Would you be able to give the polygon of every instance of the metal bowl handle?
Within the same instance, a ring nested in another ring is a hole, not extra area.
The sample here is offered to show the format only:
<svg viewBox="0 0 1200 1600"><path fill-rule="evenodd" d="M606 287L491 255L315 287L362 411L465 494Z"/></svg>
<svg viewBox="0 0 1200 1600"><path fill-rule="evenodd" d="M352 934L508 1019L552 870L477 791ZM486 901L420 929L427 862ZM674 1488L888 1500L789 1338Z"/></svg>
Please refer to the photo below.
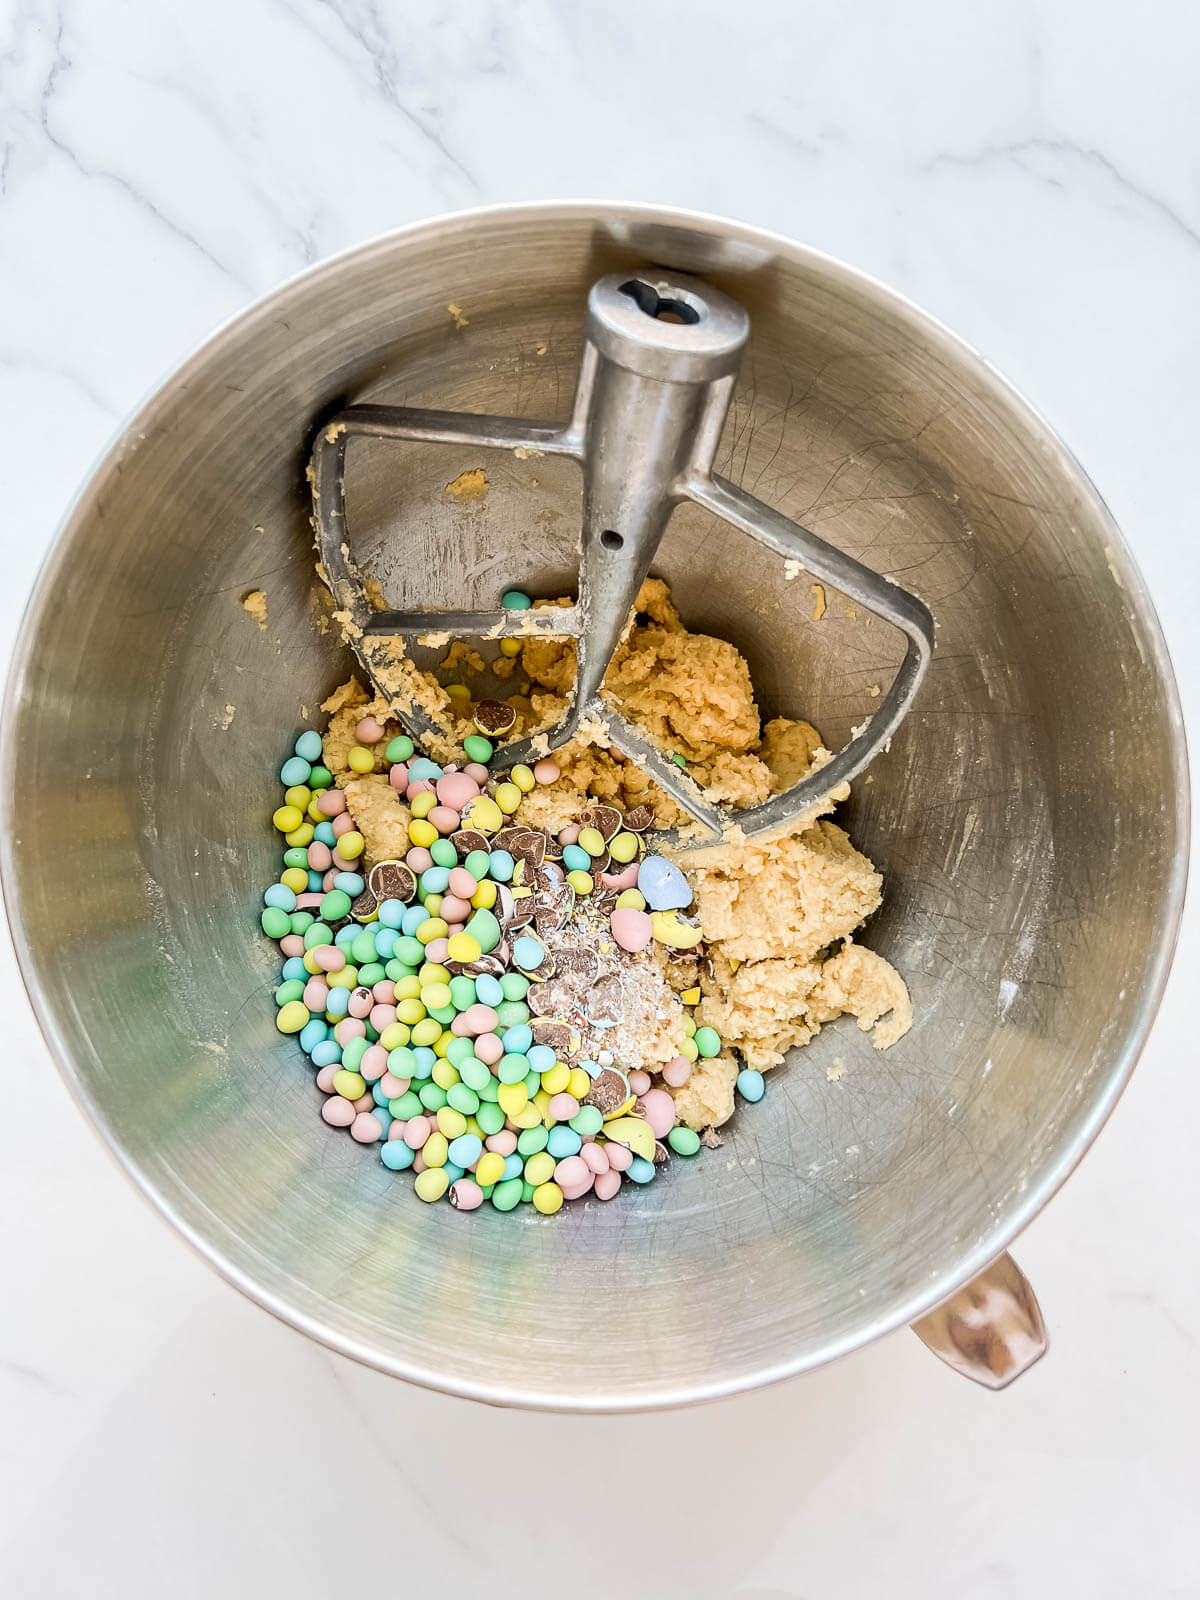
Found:
<svg viewBox="0 0 1200 1600"><path fill-rule="evenodd" d="M1007 1252L945 1302L912 1325L913 1331L934 1354L956 1371L991 1390L1004 1389L1036 1363L1048 1349L1048 1338L1039 1304L1030 1283Z"/></svg>

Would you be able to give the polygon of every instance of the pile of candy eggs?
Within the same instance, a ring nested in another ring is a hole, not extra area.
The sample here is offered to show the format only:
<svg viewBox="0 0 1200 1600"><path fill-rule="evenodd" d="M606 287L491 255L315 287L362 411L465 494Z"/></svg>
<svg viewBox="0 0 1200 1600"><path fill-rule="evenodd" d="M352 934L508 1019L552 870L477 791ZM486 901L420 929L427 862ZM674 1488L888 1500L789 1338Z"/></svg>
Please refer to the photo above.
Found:
<svg viewBox="0 0 1200 1600"><path fill-rule="evenodd" d="M362 871L365 842L323 759L322 737L312 730L301 733L279 774L286 794L271 818L285 845L281 877L264 892L260 926L284 958L276 998L278 1030L296 1037L315 1068L325 1122L378 1149L382 1163L394 1173L412 1169L417 1197L473 1211L485 1201L504 1212L526 1203L550 1217L570 1198L613 1199L624 1182L648 1184L668 1151L689 1158L702 1148L699 1134L676 1122L674 1098L641 1070L623 1074L604 1060L569 1063L534 1036L539 1022L527 1005L534 970L547 952L533 933L506 924L502 908L520 893L521 865L496 837L512 827L525 793L560 776L552 759L515 769L499 784L488 782L492 743L482 732L465 740L466 765L443 768L417 753L411 739L397 735L384 748L389 780L411 809L406 855ZM701 936L678 915L691 902L691 890L678 867L646 851L637 835L572 826L558 835L563 875L575 898L603 885L612 894L611 937L627 953L644 949L653 938L682 950ZM720 1037L690 1021L684 1050L661 1070L669 1089L685 1086L695 1060L721 1053ZM358 774L377 770L375 751L387 730L369 715L359 722L347 765ZM596 1085L615 1075L628 1094L597 1103Z"/></svg>

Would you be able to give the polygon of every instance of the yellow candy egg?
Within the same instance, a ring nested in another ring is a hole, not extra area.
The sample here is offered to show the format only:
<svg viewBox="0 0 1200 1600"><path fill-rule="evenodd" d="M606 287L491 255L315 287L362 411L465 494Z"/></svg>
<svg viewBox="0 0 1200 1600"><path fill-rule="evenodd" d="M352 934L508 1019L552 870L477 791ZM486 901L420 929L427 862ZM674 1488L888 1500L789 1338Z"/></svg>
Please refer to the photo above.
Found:
<svg viewBox="0 0 1200 1600"><path fill-rule="evenodd" d="M592 857L597 858L604 854L605 844L603 836L597 829L589 827L583 827L578 836L578 845Z"/></svg>
<svg viewBox="0 0 1200 1600"><path fill-rule="evenodd" d="M486 1187L501 1180L505 1167L505 1158L495 1151L485 1151L478 1161L474 1175L481 1187Z"/></svg>
<svg viewBox="0 0 1200 1600"><path fill-rule="evenodd" d="M312 791L305 785L290 786L285 792L284 798L285 804L295 807L302 812L306 810L312 798Z"/></svg>
<svg viewBox="0 0 1200 1600"><path fill-rule="evenodd" d="M471 905L477 909L491 909L496 903L498 892L496 883L489 879L479 882L476 890L470 901Z"/></svg>
<svg viewBox="0 0 1200 1600"><path fill-rule="evenodd" d="M439 1109L436 1115L437 1128L448 1141L459 1137L467 1131L466 1117L452 1107L448 1105Z"/></svg>
<svg viewBox="0 0 1200 1600"><path fill-rule="evenodd" d="M563 1190L555 1183L551 1181L542 1184L535 1188L531 1203L540 1214L550 1216L560 1210L564 1202Z"/></svg>
<svg viewBox="0 0 1200 1600"><path fill-rule="evenodd" d="M631 888L621 892L617 898L616 904L618 908L630 908L641 911L645 911L646 905L644 897L636 888Z"/></svg>
<svg viewBox="0 0 1200 1600"><path fill-rule="evenodd" d="M352 771L361 775L373 772L375 763L374 752L360 745L355 745L349 751L347 757L347 764Z"/></svg>
<svg viewBox="0 0 1200 1600"><path fill-rule="evenodd" d="M303 821L303 813L293 806L283 805L274 812L272 818L272 823L277 830L285 834L298 828Z"/></svg>
<svg viewBox="0 0 1200 1600"><path fill-rule="evenodd" d="M503 813L510 815L518 809L522 798L522 791L515 783L507 782L499 785L495 793L495 802Z"/></svg>
<svg viewBox="0 0 1200 1600"><path fill-rule="evenodd" d="M513 1084L499 1084L497 1091L497 1102L506 1115L514 1118L528 1106L528 1094L523 1081Z"/></svg>
<svg viewBox="0 0 1200 1600"><path fill-rule="evenodd" d="M463 813L463 826L488 834L496 832L503 826L505 815L498 803L487 795L480 795L470 801ZM435 829L433 837L437 837Z"/></svg>
<svg viewBox="0 0 1200 1600"><path fill-rule="evenodd" d="M681 949L692 949L701 942L703 935L701 930L683 923L675 912L651 912L652 931L654 940L670 948Z"/></svg>
<svg viewBox="0 0 1200 1600"><path fill-rule="evenodd" d="M428 849L439 837L437 828L425 819L413 818L408 827L408 835L410 840L414 845Z"/></svg>
<svg viewBox="0 0 1200 1600"><path fill-rule="evenodd" d="M414 1192L418 1198L427 1203L434 1203L444 1195L449 1187L450 1179L443 1167L430 1165L417 1176L414 1183Z"/></svg>
<svg viewBox="0 0 1200 1600"><path fill-rule="evenodd" d="M414 817L420 819L426 818L437 805L438 801L436 793L427 791L418 793L411 801L411 812Z"/></svg>
<svg viewBox="0 0 1200 1600"><path fill-rule="evenodd" d="M507 657L515 657L520 654L522 647L522 641L518 638L502 638L499 644L500 653Z"/></svg>
<svg viewBox="0 0 1200 1600"><path fill-rule="evenodd" d="M567 873L566 880L579 895L586 895L591 893L594 887L594 880L591 874L582 869L573 869Z"/></svg>
<svg viewBox="0 0 1200 1600"><path fill-rule="evenodd" d="M472 935L462 932L450 936L447 947L448 956L453 960L465 963L470 963L478 960L482 953L482 947Z"/></svg>
<svg viewBox="0 0 1200 1600"><path fill-rule="evenodd" d="M533 771L527 766L522 763L514 767L510 775L512 783L523 793L531 792L536 787L536 781Z"/></svg>
<svg viewBox="0 0 1200 1600"><path fill-rule="evenodd" d="M618 863L625 864L632 863L638 852L638 841L636 836L627 832L620 832L612 839L608 847L612 859Z"/></svg>
<svg viewBox="0 0 1200 1600"><path fill-rule="evenodd" d="M567 1092L581 1102L591 1089L591 1080L588 1074L581 1068L571 1068L568 1081Z"/></svg>
<svg viewBox="0 0 1200 1600"><path fill-rule="evenodd" d="M551 1096L566 1091L570 1080L570 1068L562 1062L557 1062L554 1066L541 1074L541 1085L543 1090Z"/></svg>
<svg viewBox="0 0 1200 1600"><path fill-rule="evenodd" d="M308 884L308 874L303 868L288 868L281 874L280 883L298 895L306 891Z"/></svg>
<svg viewBox="0 0 1200 1600"><path fill-rule="evenodd" d="M314 825L306 821L302 823L284 836L288 845L295 847L306 847L312 842L315 832Z"/></svg>
<svg viewBox="0 0 1200 1600"><path fill-rule="evenodd" d="M365 849L365 840L363 835L355 830L349 830L341 835L337 841L337 851L344 859L353 861L362 855Z"/></svg>
<svg viewBox="0 0 1200 1600"><path fill-rule="evenodd" d="M606 1123L604 1129L606 1137L626 1146L639 1156L648 1161L653 1161L655 1146L655 1136L649 1124L639 1117L625 1116Z"/></svg>

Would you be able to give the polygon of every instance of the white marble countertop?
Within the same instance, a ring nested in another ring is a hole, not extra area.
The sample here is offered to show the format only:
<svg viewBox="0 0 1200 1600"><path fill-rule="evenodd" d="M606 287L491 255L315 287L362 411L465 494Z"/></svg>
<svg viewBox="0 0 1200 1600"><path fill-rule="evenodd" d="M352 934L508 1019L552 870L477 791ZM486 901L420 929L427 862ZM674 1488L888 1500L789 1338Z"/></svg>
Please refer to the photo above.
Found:
<svg viewBox="0 0 1200 1600"><path fill-rule="evenodd" d="M5 490L0 642L8 650L27 590L69 496L124 414L188 347L287 273L396 224L480 201L587 195L655 200L727 213L798 236L882 277L951 324L1017 382L1069 440L1111 504L1155 593L1191 710L1200 689L1200 581L1193 477L1200 402L1193 366L1200 341L1197 61L1200 15L1177 1L1045 0L987 8L943 0L843 5L648 3L626 12L570 0L465 0L451 10L359 0L213 0L186 7L141 0L4 0L0 7L0 452ZM1195 1486L1199 1082L1189 1003L1200 953L1193 917L1158 1024L1129 1092L1081 1170L1015 1249L1039 1292L1055 1342L1049 1358L997 1398L954 1378L905 1333L784 1388L666 1417L582 1419L503 1413L413 1390L322 1351L246 1302L191 1255L124 1182L67 1098L37 1033L7 949L0 964L8 1080L0 1131L0 1264L7 1290L0 1334L0 1593L24 1597L306 1597L338 1592L527 1595L557 1575L573 1596L862 1597L1184 1596L1200 1593L1200 1531ZM588 1475L584 1492L555 1492L569 1463ZM627 1522L591 1514L626 1498Z"/></svg>

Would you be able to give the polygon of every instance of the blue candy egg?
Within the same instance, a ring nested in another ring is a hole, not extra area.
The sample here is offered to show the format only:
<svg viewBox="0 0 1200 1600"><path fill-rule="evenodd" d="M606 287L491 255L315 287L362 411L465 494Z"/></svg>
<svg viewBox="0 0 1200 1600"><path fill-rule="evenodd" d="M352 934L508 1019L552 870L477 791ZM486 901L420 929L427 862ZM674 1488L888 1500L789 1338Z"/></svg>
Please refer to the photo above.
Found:
<svg viewBox="0 0 1200 1600"><path fill-rule="evenodd" d="M313 1065L319 1068L341 1062L342 1053L340 1045L332 1038L328 1038L314 1048L311 1054Z"/></svg>
<svg viewBox="0 0 1200 1600"><path fill-rule="evenodd" d="M648 855L640 865L636 886L651 911L681 910L691 906L694 893L686 878L679 868L661 856Z"/></svg>
<svg viewBox="0 0 1200 1600"><path fill-rule="evenodd" d="M387 899L380 903L378 913L378 922L390 930L398 930L402 928L404 916L407 909L403 902L395 899Z"/></svg>
<svg viewBox="0 0 1200 1600"><path fill-rule="evenodd" d="M364 879L357 873L347 871L336 873L334 880L334 887L348 894L353 898L361 894L365 887Z"/></svg>
<svg viewBox="0 0 1200 1600"><path fill-rule="evenodd" d="M309 870L307 875L308 879L308 891L314 893L323 893L323 874L314 870Z"/></svg>
<svg viewBox="0 0 1200 1600"><path fill-rule="evenodd" d="M757 1070L746 1068L739 1072L736 1081L736 1085L738 1092L743 1098L752 1103L760 1101L763 1097L765 1092L765 1085L763 1075Z"/></svg>
<svg viewBox="0 0 1200 1600"><path fill-rule="evenodd" d="M522 1176L524 1164L523 1158L515 1152L505 1158L505 1164L503 1178L507 1180Z"/></svg>
<svg viewBox="0 0 1200 1600"><path fill-rule="evenodd" d="M296 755L302 758L309 763L317 762L322 756L322 742L321 735L312 729L301 733L297 739L294 747Z"/></svg>
<svg viewBox="0 0 1200 1600"><path fill-rule="evenodd" d="M580 1135L566 1125L557 1125L550 1130L546 1147L550 1154L557 1160L579 1153L582 1143Z"/></svg>
<svg viewBox="0 0 1200 1600"><path fill-rule="evenodd" d="M282 981L297 979L306 983L310 975L304 965L302 957L294 956L286 960L281 970Z"/></svg>
<svg viewBox="0 0 1200 1600"><path fill-rule="evenodd" d="M347 1016L349 1004L349 992L344 988L335 988L330 991L326 1005L327 1014L337 1020Z"/></svg>
<svg viewBox="0 0 1200 1600"><path fill-rule="evenodd" d="M640 1184L651 1182L655 1175L655 1168L654 1163L639 1156L634 1156L626 1172L626 1176L634 1182Z"/></svg>
<svg viewBox="0 0 1200 1600"><path fill-rule="evenodd" d="M311 1056L318 1046L329 1037L329 1027L321 1018L312 1017L299 1034L299 1041L302 1049Z"/></svg>
<svg viewBox="0 0 1200 1600"><path fill-rule="evenodd" d="M275 908L290 913L296 909L296 895L292 890L282 883L274 883L266 890L263 896L265 906Z"/></svg>
<svg viewBox="0 0 1200 1600"><path fill-rule="evenodd" d="M507 850L497 849L490 852L488 864L488 874L494 881L507 883L512 879L515 869L515 861L513 857Z"/></svg>
<svg viewBox="0 0 1200 1600"><path fill-rule="evenodd" d="M542 1045L532 1045L525 1052L531 1068L539 1074L549 1071L554 1066L556 1059L554 1050L548 1046Z"/></svg>
<svg viewBox="0 0 1200 1600"><path fill-rule="evenodd" d="M539 940L531 935L526 934L519 937L513 947L513 957L518 967L530 970L536 970L545 958L545 948Z"/></svg>
<svg viewBox="0 0 1200 1600"><path fill-rule="evenodd" d="M443 1169L446 1174L451 1185L464 1175L465 1169L461 1166L447 1160Z"/></svg>
<svg viewBox="0 0 1200 1600"><path fill-rule="evenodd" d="M330 821L326 820L316 824L314 831L314 838L318 841L325 844L331 848L336 845L337 839Z"/></svg>
<svg viewBox="0 0 1200 1600"><path fill-rule="evenodd" d="M477 1135L466 1133L451 1141L448 1148L448 1159L462 1169L470 1168L479 1158L483 1149L482 1141Z"/></svg>
<svg viewBox="0 0 1200 1600"><path fill-rule="evenodd" d="M528 1024L516 1024L506 1029L502 1036L502 1042L506 1053L525 1056L533 1044L533 1036Z"/></svg>
<svg viewBox="0 0 1200 1600"><path fill-rule="evenodd" d="M279 773L280 780L286 788L306 784L311 774L311 763L300 755L296 755L284 762Z"/></svg>
<svg viewBox="0 0 1200 1600"><path fill-rule="evenodd" d="M433 1050L426 1046L413 1048L413 1053L415 1060L414 1078L423 1080L429 1079L437 1059Z"/></svg>
<svg viewBox="0 0 1200 1600"><path fill-rule="evenodd" d="M414 905L406 908L401 925L403 933L407 936L413 936L416 931L429 917L423 905Z"/></svg>
<svg viewBox="0 0 1200 1600"><path fill-rule="evenodd" d="M436 865L427 869L421 876L420 885L422 893L426 895L435 894L443 894L447 891L449 884L449 869Z"/></svg>
<svg viewBox="0 0 1200 1600"><path fill-rule="evenodd" d="M435 780L443 775L443 769L432 761L424 757L418 757L408 762L408 774L410 782L425 780Z"/></svg>
<svg viewBox="0 0 1200 1600"><path fill-rule="evenodd" d="M379 958L386 961L391 957L399 936L396 930L387 926L383 926L376 931L375 936L376 953Z"/></svg>
<svg viewBox="0 0 1200 1600"><path fill-rule="evenodd" d="M578 845L569 845L563 848L563 865L568 870L579 870L590 871L592 859L588 853Z"/></svg>
<svg viewBox="0 0 1200 1600"><path fill-rule="evenodd" d="M344 950L349 948L362 930L359 924L352 922L340 928L334 937L334 941L337 947Z"/></svg>
<svg viewBox="0 0 1200 1600"><path fill-rule="evenodd" d="M402 1139L392 1139L381 1144L381 1162L391 1171L403 1171L411 1167L415 1159L415 1152L405 1144Z"/></svg>
<svg viewBox="0 0 1200 1600"><path fill-rule="evenodd" d="M491 1007L495 1007L502 1003L505 997L501 984L494 976L483 974L476 979L476 997L478 1001Z"/></svg>

